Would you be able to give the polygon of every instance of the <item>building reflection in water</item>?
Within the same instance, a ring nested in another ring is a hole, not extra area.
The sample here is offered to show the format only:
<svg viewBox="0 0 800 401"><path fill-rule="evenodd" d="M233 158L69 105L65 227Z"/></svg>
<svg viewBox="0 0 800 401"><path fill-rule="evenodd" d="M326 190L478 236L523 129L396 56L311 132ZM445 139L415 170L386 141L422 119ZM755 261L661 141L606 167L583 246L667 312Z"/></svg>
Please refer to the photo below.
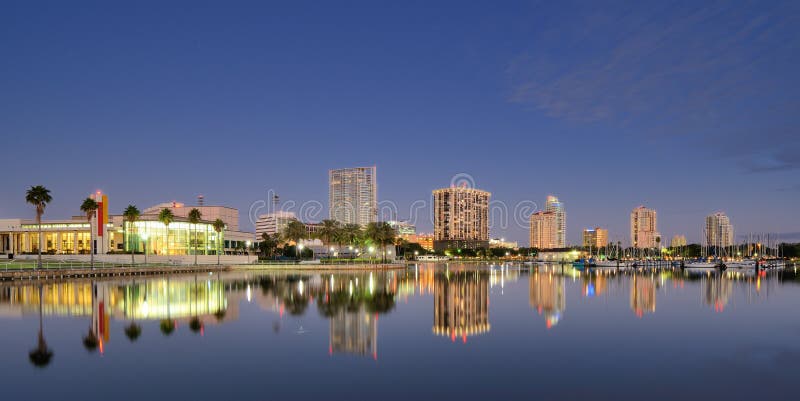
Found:
<svg viewBox="0 0 800 401"><path fill-rule="evenodd" d="M654 313L656 310L656 293L657 287L655 278L651 276L646 276L632 275L631 280L630 305L636 316L641 318L646 313Z"/></svg>
<svg viewBox="0 0 800 401"><path fill-rule="evenodd" d="M707 278L704 284L704 300L706 304L713 307L716 312L723 312L727 305L733 289L733 285L732 281L727 279L721 275L715 275Z"/></svg>
<svg viewBox="0 0 800 401"><path fill-rule="evenodd" d="M358 310L354 312L343 310L338 311L330 320L329 351L331 355L335 353L342 353L353 354L363 356L371 355L375 359L377 359L377 324L378 319L377 314L368 313L362 305Z"/></svg>
<svg viewBox="0 0 800 401"><path fill-rule="evenodd" d="M491 328L489 321L489 283L490 273L486 271L444 271L436 274L434 284L434 318L433 333L437 335L449 336L453 342L459 336L465 344L467 337L488 332Z"/></svg>
<svg viewBox="0 0 800 401"><path fill-rule="evenodd" d="M562 317L566 307L565 286L565 280L564 276L550 272L546 272L532 271L529 277L529 301L531 308L536 309L539 314L545 316L546 326L549 329L558 323Z"/></svg>

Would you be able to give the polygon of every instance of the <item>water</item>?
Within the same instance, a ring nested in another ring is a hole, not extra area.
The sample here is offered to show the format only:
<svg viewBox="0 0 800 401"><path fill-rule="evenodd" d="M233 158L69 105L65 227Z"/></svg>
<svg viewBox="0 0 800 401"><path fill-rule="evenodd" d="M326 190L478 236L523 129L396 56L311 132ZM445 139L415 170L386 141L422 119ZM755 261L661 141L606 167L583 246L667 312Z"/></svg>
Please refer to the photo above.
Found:
<svg viewBox="0 0 800 401"><path fill-rule="evenodd" d="M660 273L581 272L553 267L528 270L485 265L471 266L449 264L375 273L285 272L263 273L244 272L118 280L74 281L52 284L0 284L0 354L3 396L9 399L131 400L154 399L460 399L610 399L676 398L791 399L795 375L800 365L800 282L791 271L756 276L729 272L723 275ZM37 347L41 309L44 343Z"/></svg>

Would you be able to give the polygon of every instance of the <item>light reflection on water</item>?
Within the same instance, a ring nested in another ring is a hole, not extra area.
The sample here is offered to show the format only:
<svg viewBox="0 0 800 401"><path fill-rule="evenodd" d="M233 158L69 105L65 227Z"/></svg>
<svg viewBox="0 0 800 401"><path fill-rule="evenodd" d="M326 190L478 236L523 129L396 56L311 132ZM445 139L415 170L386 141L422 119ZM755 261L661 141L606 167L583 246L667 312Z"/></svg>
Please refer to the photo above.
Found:
<svg viewBox="0 0 800 401"><path fill-rule="evenodd" d="M658 271L633 273L604 270L584 272L561 266L484 266L450 264L413 266L404 270L373 272L237 272L136 279L3 284L0 288L0 355L6 362L5 377L32 384L44 374L55 380L73 369L97 370L111 389L115 382L113 372L124 374L138 370L130 365L134 359L176 368L170 379L181 381L212 379L221 372L197 366L197 354L223 364L247 379L263 367L251 357L268 349L267 365L285 368L270 371L270 377L285 383L297 383L303 375L316 373L329 382L328 394L346 394L345 378L353 374L372 378L373 385L417 371L417 385L435 386L434 376L459 377L480 374L492 378L524 371L544 378L539 393L556 399L589 396L583 385L564 391L565 379L550 370L557 367L596 384L594 397L637 398L637 393L617 393L612 383L616 372L645 380L695 373L721 377L771 369L771 391L732 385L708 395L740 394L748 389L763 399L781 393L784 369L797 367L799 351L791 342L800 338L800 325L791 308L800 301L800 284L792 269L783 273ZM458 389L445 395L476 400L492 392L475 382L473 391ZM513 397L534 394L524 381L511 381L502 392ZM671 390L673 395L705 394L704 387ZM58 394L56 387L38 387L39 395ZM194 393L195 398L210 398L214 389ZM400 398L410 390L399 390L387 398ZM273 393L290 395L290 391L276 386ZM153 381L171 382L159 375Z"/></svg>

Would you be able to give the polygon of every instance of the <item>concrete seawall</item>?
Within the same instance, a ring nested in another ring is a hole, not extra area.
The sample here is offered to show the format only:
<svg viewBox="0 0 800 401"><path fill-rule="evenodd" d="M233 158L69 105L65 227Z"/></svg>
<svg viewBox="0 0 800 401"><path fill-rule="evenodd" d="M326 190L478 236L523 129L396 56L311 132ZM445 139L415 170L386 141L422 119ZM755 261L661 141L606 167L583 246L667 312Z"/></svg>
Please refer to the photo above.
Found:
<svg viewBox="0 0 800 401"><path fill-rule="evenodd" d="M142 276L151 275L219 272L229 270L230 266L149 266L145 267L106 267L100 268L38 269L29 269L0 271L0 281L41 280L54 280L80 278L107 277Z"/></svg>

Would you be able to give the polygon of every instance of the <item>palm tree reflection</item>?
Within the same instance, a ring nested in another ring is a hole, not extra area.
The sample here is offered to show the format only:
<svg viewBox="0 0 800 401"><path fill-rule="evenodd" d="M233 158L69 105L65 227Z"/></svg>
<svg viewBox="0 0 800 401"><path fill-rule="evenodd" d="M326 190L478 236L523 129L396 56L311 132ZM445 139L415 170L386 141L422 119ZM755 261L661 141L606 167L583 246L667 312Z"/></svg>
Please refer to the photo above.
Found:
<svg viewBox="0 0 800 401"><path fill-rule="evenodd" d="M42 368L46 367L50 362L53 356L53 352L48 347L43 334L43 316L42 307L43 289L40 283L39 288L39 326L37 347L29 352L29 359L32 364L37 367Z"/></svg>

